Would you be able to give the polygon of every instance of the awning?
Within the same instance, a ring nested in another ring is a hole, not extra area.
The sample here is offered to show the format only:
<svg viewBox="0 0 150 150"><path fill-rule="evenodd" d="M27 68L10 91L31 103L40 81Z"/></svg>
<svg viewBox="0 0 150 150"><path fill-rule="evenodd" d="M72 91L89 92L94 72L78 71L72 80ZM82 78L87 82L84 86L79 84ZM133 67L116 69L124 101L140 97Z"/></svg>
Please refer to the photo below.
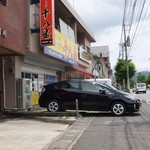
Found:
<svg viewBox="0 0 150 150"><path fill-rule="evenodd" d="M94 75L92 73L88 72L83 68L79 68L75 67L73 69L72 67L72 72L79 73L77 74L83 75L87 77L94 77Z"/></svg>

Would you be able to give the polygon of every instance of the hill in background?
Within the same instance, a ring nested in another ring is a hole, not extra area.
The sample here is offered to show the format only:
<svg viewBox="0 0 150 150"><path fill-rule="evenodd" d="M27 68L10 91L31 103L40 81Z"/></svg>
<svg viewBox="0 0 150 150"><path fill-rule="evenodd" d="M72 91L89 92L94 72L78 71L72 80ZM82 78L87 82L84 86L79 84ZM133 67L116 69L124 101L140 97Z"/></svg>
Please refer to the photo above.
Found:
<svg viewBox="0 0 150 150"><path fill-rule="evenodd" d="M150 76L150 71L143 71L139 72L136 72L133 78L132 78L136 83L137 79L137 78L139 75L140 74L146 76L147 78L149 74Z"/></svg>

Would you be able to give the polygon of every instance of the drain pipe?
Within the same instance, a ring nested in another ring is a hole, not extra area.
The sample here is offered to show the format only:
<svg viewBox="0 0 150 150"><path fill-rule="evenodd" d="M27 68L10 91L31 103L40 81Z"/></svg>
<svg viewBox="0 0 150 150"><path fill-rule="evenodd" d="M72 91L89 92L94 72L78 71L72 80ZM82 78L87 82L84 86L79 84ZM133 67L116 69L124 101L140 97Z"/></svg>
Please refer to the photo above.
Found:
<svg viewBox="0 0 150 150"><path fill-rule="evenodd" d="M5 61L4 57L2 57L2 78L3 92L3 109L5 109L6 103L6 92L5 79L5 63L6 59Z"/></svg>

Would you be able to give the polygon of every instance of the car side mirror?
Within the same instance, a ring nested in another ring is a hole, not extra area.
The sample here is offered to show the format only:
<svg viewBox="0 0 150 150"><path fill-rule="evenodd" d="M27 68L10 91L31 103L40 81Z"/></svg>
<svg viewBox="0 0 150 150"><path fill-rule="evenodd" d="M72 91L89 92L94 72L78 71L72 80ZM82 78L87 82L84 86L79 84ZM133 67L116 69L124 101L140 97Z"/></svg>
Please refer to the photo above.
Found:
<svg viewBox="0 0 150 150"><path fill-rule="evenodd" d="M100 89L99 92L101 94L105 94L105 90L104 89Z"/></svg>

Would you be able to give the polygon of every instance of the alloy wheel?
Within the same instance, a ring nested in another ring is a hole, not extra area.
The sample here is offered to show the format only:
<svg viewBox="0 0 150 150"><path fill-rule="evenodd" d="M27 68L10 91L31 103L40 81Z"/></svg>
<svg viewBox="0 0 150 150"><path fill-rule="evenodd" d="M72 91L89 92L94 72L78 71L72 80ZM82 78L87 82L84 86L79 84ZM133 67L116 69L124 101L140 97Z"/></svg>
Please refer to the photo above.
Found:
<svg viewBox="0 0 150 150"><path fill-rule="evenodd" d="M112 108L112 110L113 114L119 116L124 114L125 112L125 108L123 104L119 103L115 103Z"/></svg>
<svg viewBox="0 0 150 150"><path fill-rule="evenodd" d="M53 112L55 112L59 110L59 103L56 101L51 101L48 105L48 111Z"/></svg>

